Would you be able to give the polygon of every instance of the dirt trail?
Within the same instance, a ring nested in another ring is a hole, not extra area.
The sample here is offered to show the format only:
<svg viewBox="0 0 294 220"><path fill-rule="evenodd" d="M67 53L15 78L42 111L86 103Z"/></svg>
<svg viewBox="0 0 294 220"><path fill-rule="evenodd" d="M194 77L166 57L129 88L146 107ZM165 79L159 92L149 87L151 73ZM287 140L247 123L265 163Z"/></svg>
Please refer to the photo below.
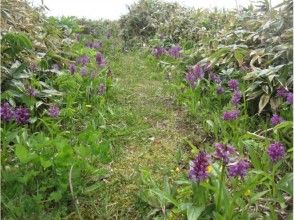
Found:
<svg viewBox="0 0 294 220"><path fill-rule="evenodd" d="M183 112L173 104L172 100L165 88L165 77L157 70L156 63L150 63L147 59L143 59L135 54L131 54L122 57L115 61L115 66L112 67L115 74L114 87L118 90L116 94L117 107L122 114L117 123L124 126L124 130L121 135L122 141L122 150L119 156L109 167L110 177L105 180L105 188L103 194L96 202L96 214L103 216L101 219L142 219L142 211L143 207L139 203L137 194L140 187L140 170L145 169L149 170L155 179L162 180L165 174L178 171L181 167L176 155L179 155L185 139L191 133L187 132L182 128L181 123Z"/></svg>

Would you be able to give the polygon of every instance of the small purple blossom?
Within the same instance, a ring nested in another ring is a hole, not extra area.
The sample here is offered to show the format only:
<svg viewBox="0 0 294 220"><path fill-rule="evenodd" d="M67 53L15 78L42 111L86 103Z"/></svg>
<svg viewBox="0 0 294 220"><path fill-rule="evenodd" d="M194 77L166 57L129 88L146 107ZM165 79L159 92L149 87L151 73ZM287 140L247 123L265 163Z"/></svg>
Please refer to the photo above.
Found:
<svg viewBox="0 0 294 220"><path fill-rule="evenodd" d="M239 117L240 111L238 110L231 110L233 111L228 111L223 113L223 119L227 121L229 121L237 119Z"/></svg>
<svg viewBox="0 0 294 220"><path fill-rule="evenodd" d="M75 64L70 64L69 66L69 70L71 74L74 74L76 72L77 68Z"/></svg>
<svg viewBox="0 0 294 220"><path fill-rule="evenodd" d="M101 83L99 86L98 91L99 95L104 95L106 91L106 87L105 84Z"/></svg>
<svg viewBox="0 0 294 220"><path fill-rule="evenodd" d="M239 90L235 90L231 99L231 103L234 105L238 105L239 104L242 97L242 95L240 91Z"/></svg>
<svg viewBox="0 0 294 220"><path fill-rule="evenodd" d="M220 86L218 87L217 88L217 94L221 94L224 93L224 88Z"/></svg>
<svg viewBox="0 0 294 220"><path fill-rule="evenodd" d="M293 105L293 93L289 92L291 93L287 93L287 98L286 99L288 104Z"/></svg>
<svg viewBox="0 0 294 220"><path fill-rule="evenodd" d="M228 85L231 90L237 90L238 88L239 83L238 82L237 80L232 79L228 81Z"/></svg>
<svg viewBox="0 0 294 220"><path fill-rule="evenodd" d="M217 74L211 73L210 75L209 73L210 80L217 84L220 84L221 83L221 79L220 78Z"/></svg>
<svg viewBox="0 0 294 220"><path fill-rule="evenodd" d="M57 71L61 70L60 69L59 65L57 64L53 64L52 66L52 70L53 69Z"/></svg>
<svg viewBox="0 0 294 220"><path fill-rule="evenodd" d="M16 108L14 114L15 119L18 125L19 124L24 124L28 122L30 115L28 108L20 106L21 107Z"/></svg>
<svg viewBox="0 0 294 220"><path fill-rule="evenodd" d="M77 63L83 65L84 66L88 64L90 60L88 56L84 55L82 56L77 59Z"/></svg>
<svg viewBox="0 0 294 220"><path fill-rule="evenodd" d="M182 48L178 46L172 46L169 50L168 52L170 56L174 57L175 58L179 58L181 56L181 52Z"/></svg>
<svg viewBox="0 0 294 220"><path fill-rule="evenodd" d="M157 57L159 57L165 54L166 52L165 48L161 47L156 47L152 50L152 54Z"/></svg>
<svg viewBox="0 0 294 220"><path fill-rule="evenodd" d="M235 153L235 148L231 146L226 144L217 143L213 145L215 146L215 151L214 155L216 159L222 161L224 163L228 163L230 160L230 156Z"/></svg>
<svg viewBox="0 0 294 220"><path fill-rule="evenodd" d="M29 86L27 89L27 91L26 91L29 96L34 97L37 95L37 89L36 91L33 87Z"/></svg>
<svg viewBox="0 0 294 220"><path fill-rule="evenodd" d="M87 74L87 67L82 67L80 71L81 76L86 76Z"/></svg>
<svg viewBox="0 0 294 220"><path fill-rule="evenodd" d="M201 151L191 163L190 169L189 172L189 178L193 181L199 182L203 181L207 179L209 175L208 173L209 161L210 158L209 155L202 151Z"/></svg>
<svg viewBox="0 0 294 220"><path fill-rule="evenodd" d="M195 88L196 82L196 78L195 74L191 71L190 71L187 73L185 78L190 87Z"/></svg>
<svg viewBox="0 0 294 220"><path fill-rule="evenodd" d="M196 64L193 68L193 70L192 70L197 79L203 79L204 77L204 72L202 67L198 64Z"/></svg>
<svg viewBox="0 0 294 220"><path fill-rule="evenodd" d="M238 177L244 178L247 174L248 169L250 168L250 164L249 161L245 160L242 160L229 164L228 169L229 176L234 177Z"/></svg>
<svg viewBox="0 0 294 220"><path fill-rule="evenodd" d="M282 117L278 116L280 115L274 114L273 115L271 118L271 123L274 127L275 126L279 124L283 121Z"/></svg>
<svg viewBox="0 0 294 220"><path fill-rule="evenodd" d="M287 98L287 96L288 92L286 88L282 87L279 87L277 90L277 96L285 98Z"/></svg>
<svg viewBox="0 0 294 220"><path fill-rule="evenodd" d="M84 45L89 48L93 48L93 42L88 42Z"/></svg>
<svg viewBox="0 0 294 220"><path fill-rule="evenodd" d="M283 144L278 142L277 142L270 144L268 148L267 152L270 158L273 162L275 162L283 158L285 153L285 149Z"/></svg>
<svg viewBox="0 0 294 220"><path fill-rule="evenodd" d="M58 117L60 113L60 110L58 106L54 105L52 105L48 110L48 115L54 118Z"/></svg>
<svg viewBox="0 0 294 220"><path fill-rule="evenodd" d="M96 60L97 66L98 64L101 68L105 67L106 62L103 56L100 52L97 52L96 56Z"/></svg>
<svg viewBox="0 0 294 220"><path fill-rule="evenodd" d="M9 122L10 121L14 118L14 114L13 109L8 102L5 102L1 104L0 109L0 113L1 121Z"/></svg>

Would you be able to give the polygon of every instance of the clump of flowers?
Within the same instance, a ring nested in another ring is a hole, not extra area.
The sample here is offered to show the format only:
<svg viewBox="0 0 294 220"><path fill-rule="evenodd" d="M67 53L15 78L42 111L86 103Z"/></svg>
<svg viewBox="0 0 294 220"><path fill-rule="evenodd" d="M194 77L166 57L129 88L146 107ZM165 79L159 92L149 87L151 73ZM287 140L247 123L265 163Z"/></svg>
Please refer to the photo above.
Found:
<svg viewBox="0 0 294 220"><path fill-rule="evenodd" d="M197 65L196 65L191 69L190 69L186 75L186 80L190 87L191 86L193 88L195 87L197 79L198 80L203 79L204 75L204 72L202 68L198 63Z"/></svg>
<svg viewBox="0 0 294 220"><path fill-rule="evenodd" d="M193 181L200 182L205 180L208 178L209 174L208 170L210 157L209 155L202 151L201 151L191 163L191 164L189 172L189 178Z"/></svg>
<svg viewBox="0 0 294 220"><path fill-rule="evenodd" d="M166 52L165 48L161 47L157 47L153 48L152 52L154 56L158 57L157 58L165 54Z"/></svg>
<svg viewBox="0 0 294 220"><path fill-rule="evenodd" d="M106 85L102 83L99 85L98 91L99 95L104 95L106 91Z"/></svg>
<svg viewBox="0 0 294 220"><path fill-rule="evenodd" d="M277 142L270 144L268 148L267 152L270 158L273 162L276 162L284 157L285 153L285 149L283 144L278 142Z"/></svg>
<svg viewBox="0 0 294 220"><path fill-rule="evenodd" d="M231 110L233 111L228 111L223 113L223 119L227 121L229 121L237 119L239 117L240 111L238 110Z"/></svg>
<svg viewBox="0 0 294 220"><path fill-rule="evenodd" d="M275 126L279 124L283 121L283 118L276 114L272 114L274 115L271 117L271 123L274 127Z"/></svg>
<svg viewBox="0 0 294 220"><path fill-rule="evenodd" d="M74 74L76 72L77 68L75 64L70 64L69 66L69 70L71 74Z"/></svg>
<svg viewBox="0 0 294 220"><path fill-rule="evenodd" d="M29 86L26 91L29 96L34 97L37 95L37 89L36 91L33 87Z"/></svg>
<svg viewBox="0 0 294 220"><path fill-rule="evenodd" d="M287 89L283 87L279 87L277 90L277 96L285 98L287 97L288 91Z"/></svg>
<svg viewBox="0 0 294 220"><path fill-rule="evenodd" d="M81 76L86 76L87 74L87 67L82 67L80 71Z"/></svg>
<svg viewBox="0 0 294 220"><path fill-rule="evenodd" d="M169 50L168 52L170 56L174 57L175 58L179 58L181 56L181 52L182 48L177 45L178 46L172 46Z"/></svg>
<svg viewBox="0 0 294 220"><path fill-rule="evenodd" d="M228 81L228 85L231 90L237 90L239 85L238 81L233 79L232 79Z"/></svg>
<svg viewBox="0 0 294 220"><path fill-rule="evenodd" d="M88 64L90 60L88 56L84 55L78 58L77 59L77 63L83 65L84 66Z"/></svg>
<svg viewBox="0 0 294 220"><path fill-rule="evenodd" d="M240 160L231 164L229 164L228 169L229 176L234 177L238 177L244 178L247 174L249 167L250 169L250 162L244 159L242 160Z"/></svg>
<svg viewBox="0 0 294 220"><path fill-rule="evenodd" d="M8 102L5 102L1 104L0 109L0 113L1 121L3 121L8 122L13 120L14 116L14 112L13 112L14 110L13 109Z"/></svg>
<svg viewBox="0 0 294 220"><path fill-rule="evenodd" d="M214 157L218 160L222 161L225 165L226 164L229 162L230 158L231 155L235 153L235 148L231 146L226 144L217 143L213 146L215 146L215 150Z"/></svg>
<svg viewBox="0 0 294 220"><path fill-rule="evenodd" d="M97 66L98 64L101 68L105 67L106 62L103 56L100 52L97 52L96 56L96 60Z"/></svg>
<svg viewBox="0 0 294 220"><path fill-rule="evenodd" d="M210 75L209 73L210 80L217 84L220 84L221 83L221 79L220 78L217 74L211 73Z"/></svg>
<svg viewBox="0 0 294 220"><path fill-rule="evenodd" d="M235 90L231 99L231 103L234 105L238 105L239 104L242 97L242 95L240 91L239 90Z"/></svg>
<svg viewBox="0 0 294 220"><path fill-rule="evenodd" d="M48 115L51 117L55 118L59 116L60 112L60 110L58 106L54 105L52 105L48 110Z"/></svg>
<svg viewBox="0 0 294 220"><path fill-rule="evenodd" d="M30 115L28 108L20 106L21 107L16 108L14 113L14 117L18 125L19 124L24 124L28 122Z"/></svg>
<svg viewBox="0 0 294 220"><path fill-rule="evenodd" d="M218 89L216 90L217 92L217 94L221 94L224 93L224 88L220 86L216 88Z"/></svg>
<svg viewBox="0 0 294 220"><path fill-rule="evenodd" d="M286 96L287 103L292 105L293 103L293 93L287 93L287 98Z"/></svg>

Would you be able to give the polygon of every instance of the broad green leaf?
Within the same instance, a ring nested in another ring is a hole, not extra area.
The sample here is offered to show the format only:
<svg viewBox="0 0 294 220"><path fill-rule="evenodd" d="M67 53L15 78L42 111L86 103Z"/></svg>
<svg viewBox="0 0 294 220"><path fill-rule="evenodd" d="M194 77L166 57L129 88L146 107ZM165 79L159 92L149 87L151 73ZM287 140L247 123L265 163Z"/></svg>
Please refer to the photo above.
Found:
<svg viewBox="0 0 294 220"><path fill-rule="evenodd" d="M198 207L190 206L189 208L188 206L187 212L187 216L188 220L197 220L203 211L204 209L204 207Z"/></svg>
<svg viewBox="0 0 294 220"><path fill-rule="evenodd" d="M21 163L26 163L28 162L30 158L28 150L23 145L17 144L19 145L16 145L15 149L15 153L18 158L19 159Z"/></svg>
<svg viewBox="0 0 294 220"><path fill-rule="evenodd" d="M262 95L259 101L259 109L258 113L260 114L265 107L269 102L270 98L270 95L263 94L265 95Z"/></svg>

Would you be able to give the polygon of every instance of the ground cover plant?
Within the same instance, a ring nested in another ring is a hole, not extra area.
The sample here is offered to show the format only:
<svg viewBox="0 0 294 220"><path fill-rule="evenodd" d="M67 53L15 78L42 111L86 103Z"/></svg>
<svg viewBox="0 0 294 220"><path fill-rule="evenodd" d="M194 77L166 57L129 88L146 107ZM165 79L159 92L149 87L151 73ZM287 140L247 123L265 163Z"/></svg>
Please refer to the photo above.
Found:
<svg viewBox="0 0 294 220"><path fill-rule="evenodd" d="M293 207L293 22L293 1L287 0L273 8L268 1L260 1L238 11L189 9L174 3L167 3L155 0L142 0L129 7L129 12L118 21L94 21L72 17L53 18L44 16L45 5L36 9L24 0L13 1L4 0L1 9L1 122L1 214L4 219L224 219L291 219Z"/></svg>

